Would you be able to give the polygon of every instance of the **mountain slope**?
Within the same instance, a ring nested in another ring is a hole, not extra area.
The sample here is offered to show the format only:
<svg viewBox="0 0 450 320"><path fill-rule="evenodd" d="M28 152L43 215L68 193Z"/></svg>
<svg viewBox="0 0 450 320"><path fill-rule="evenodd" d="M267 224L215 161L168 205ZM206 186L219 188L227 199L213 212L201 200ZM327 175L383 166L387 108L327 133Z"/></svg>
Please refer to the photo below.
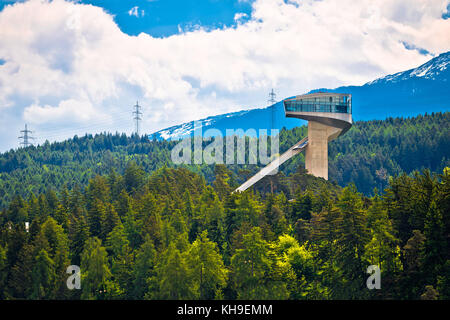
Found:
<svg viewBox="0 0 450 320"><path fill-rule="evenodd" d="M46 143L37 147L20 148L0 154L0 210L10 202L16 194L27 198L32 192L36 195L51 189L61 189L65 184L70 191L77 185L84 186L97 175L105 175L114 171L119 174L123 173L131 160L148 172L152 172L164 166L175 167L171 159L171 151L177 141L150 141L144 137L106 134L78 136L62 142ZM448 146L450 139L450 112L410 118L391 118L381 121L357 121L349 132L329 144L329 178L343 187L352 181L362 193L370 194L375 186L380 189L386 186L387 180L379 177L377 171L386 169L386 177L425 168L435 172L442 172L443 167L450 166L450 150ZM306 135L306 126L280 131L280 151L284 152L296 142ZM252 176L260 167L256 165L236 165L227 166L234 172L233 177L238 184L243 183L247 175ZM304 155L300 154L287 162L280 168L284 175L291 174L304 167ZM186 165L189 170L202 174L209 184L215 179L214 165ZM262 179L256 188L264 193L270 191L270 183ZM292 197L290 189L282 186L277 191L283 190L287 196Z"/></svg>
<svg viewBox="0 0 450 320"><path fill-rule="evenodd" d="M304 123L302 120L285 118L282 102L278 102L272 107L247 110L209 117L204 119L198 120L199 125L204 134L206 132L206 136L210 135L206 131L209 129L217 129L221 131L223 135L226 135L226 129L242 129L246 131L249 129L253 129L257 130L262 129L267 129L271 127L272 119L272 108L275 108L274 113L275 113L274 122L275 127L280 129L284 127L291 129ZM174 126L161 130L150 135L154 139L173 140L183 138L190 135L194 132L194 122L188 122L183 124ZM254 136L249 132L248 136Z"/></svg>
<svg viewBox="0 0 450 320"><path fill-rule="evenodd" d="M358 120L380 120L389 117L400 117L415 116L419 114L450 110L450 52L446 52L416 68L383 77L367 83L362 86L346 86L333 89L320 89L315 91L343 92L352 94L353 102L353 119ZM275 108L274 127L280 129L284 127L288 129L305 124L302 120L284 117L283 103L280 101L271 107L248 110L210 117L200 120L203 132L211 128L219 129L224 136L227 129L266 129L271 127L272 119L272 108ZM159 139L178 139L193 133L193 122L183 124L164 129L154 133L152 138Z"/></svg>

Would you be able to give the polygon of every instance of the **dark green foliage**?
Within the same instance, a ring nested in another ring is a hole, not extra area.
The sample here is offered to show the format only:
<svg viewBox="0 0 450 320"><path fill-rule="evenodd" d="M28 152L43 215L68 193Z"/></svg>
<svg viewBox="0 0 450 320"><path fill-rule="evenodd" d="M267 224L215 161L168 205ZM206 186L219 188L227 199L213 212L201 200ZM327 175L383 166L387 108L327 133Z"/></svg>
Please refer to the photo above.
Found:
<svg viewBox="0 0 450 320"><path fill-rule="evenodd" d="M133 289L131 293L132 298L137 299L143 299L153 288L149 287L148 283L155 275L155 269L157 254L152 240L148 235L146 239L142 245L137 252L134 266L133 271Z"/></svg>
<svg viewBox="0 0 450 320"><path fill-rule="evenodd" d="M447 222L442 219L448 202L449 168L443 174L433 175L427 171L392 178L383 196L364 197L353 184L343 189L300 172L284 179L291 185L302 175L313 181L302 191L300 187L291 201L282 193L260 195L251 191L233 194L226 180L209 187L201 177L185 169L162 168L141 181L142 189L127 191L121 175L111 180L97 177L84 189L62 190L52 202L52 207L61 208L46 214L34 208L33 202L24 202L17 198L0 215L0 276L2 298L61 299L286 299L422 299L449 298L448 277L449 271ZM81 265L82 292L69 292L65 285L67 277L65 270L69 264ZM373 264L380 266L383 286L378 292L366 289L366 268ZM36 210L32 226L26 231L23 222L10 213L20 209L25 217ZM47 194L35 198L48 205ZM118 189L115 196L108 191Z"/></svg>
<svg viewBox="0 0 450 320"><path fill-rule="evenodd" d="M55 273L55 264L46 251L43 248L36 257L34 267L32 272L33 284L33 292L31 296L32 299L51 299L55 297L51 294L54 289Z"/></svg>
<svg viewBox="0 0 450 320"><path fill-rule="evenodd" d="M379 162L368 160L360 168L367 171L363 180L352 180L352 173L338 183L354 182L342 188L335 183L309 175L295 162L285 164L284 171L243 193L231 193L244 177L235 166L197 166L172 168L164 164L171 142L150 142L134 137L103 135L73 139L67 142L5 153L0 158L3 172L0 176L3 208L0 212L0 299L445 299L449 298L450 258L449 254L450 168L432 174L446 163L447 150L439 162L423 162L432 169L400 174L400 152L392 151L394 157L382 159L387 151L380 145L391 143L400 149L408 146L396 138L404 130L414 136L418 131L426 137L434 122L442 124L449 117L448 113L403 120L359 123L343 137L354 134L362 143L345 146L330 145L330 154L339 150L343 177L354 171L349 164L350 158L366 159L372 147ZM69 291L66 286L67 267L72 264L81 266L81 290ZM381 290L369 290L366 286L368 265L378 265L381 270ZM283 147L296 142L306 130L281 131ZM23 166L17 157L29 151L27 166ZM376 189L364 193L357 192L374 185L384 190L379 195ZM51 182L39 174L41 169L54 178ZM434 145L443 138L429 137ZM92 165L101 159L101 165ZM146 156L150 149L154 154ZM28 230L24 222L30 222ZM393 136L386 140L383 135Z"/></svg>
<svg viewBox="0 0 450 320"><path fill-rule="evenodd" d="M47 192L47 203L39 202L41 209L56 210L51 190L59 190L64 186L72 190L76 185L86 186L96 175L109 175L105 178L114 186L108 192L116 197L123 188L131 194L139 190L145 178L141 170L148 173L166 166L173 166L170 152L177 142L153 141L135 135L128 137L123 134L106 133L73 138L62 142L46 143L40 146L8 151L0 155L0 208L6 206L17 194L27 199L31 193L40 194ZM450 112L419 116L412 118L389 118L383 121L359 121L344 135L329 144L329 179L342 186L353 182L359 191L370 196L375 186L382 191L388 184L388 178L403 172L408 174L415 170L429 169L433 172L442 172L443 168L450 165L450 149L447 144L450 139ZM256 165L229 165L228 169L235 173L232 177L224 166L186 165L193 171L201 174L209 184L214 181L221 201L227 191L224 182L231 186L244 181L260 168ZM270 184L264 181L256 186L262 192L284 192L289 198L293 197L298 187L304 190L306 185L311 185L311 179L295 179L295 184L287 185L285 176L297 172L299 167L304 166L304 157L302 154L286 162L277 175L268 177ZM280 152L285 151L307 134L306 126L302 126L289 130L280 130ZM16 219L26 219L20 211L20 199L15 199L17 207L10 212ZM182 182L178 181L181 189L186 189ZM169 184L171 179L167 177Z"/></svg>

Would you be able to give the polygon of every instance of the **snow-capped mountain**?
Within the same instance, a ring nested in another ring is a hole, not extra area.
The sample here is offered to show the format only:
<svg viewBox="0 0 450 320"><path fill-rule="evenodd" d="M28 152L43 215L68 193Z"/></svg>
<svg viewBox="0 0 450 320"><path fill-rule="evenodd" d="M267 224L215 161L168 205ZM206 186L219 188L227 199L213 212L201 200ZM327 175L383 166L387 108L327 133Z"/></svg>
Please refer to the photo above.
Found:
<svg viewBox="0 0 450 320"><path fill-rule="evenodd" d="M281 100L272 107L262 108L247 110L209 117L204 119L197 120L197 131L200 126L203 136L211 135L206 131L209 129L219 129L224 137L227 129L241 129L245 131L249 129L255 129L258 136L259 129L268 129L272 127L272 118L275 128L281 128L283 127L292 128L299 125L303 121L297 119L285 118ZM170 127L159 131L148 136L152 139L156 139L175 140L189 136L194 134L194 120L183 124ZM251 130L245 134L251 136Z"/></svg>
<svg viewBox="0 0 450 320"><path fill-rule="evenodd" d="M450 110L450 52L445 52L416 68L383 77L367 83L362 86L347 86L334 89L320 89L320 91L326 91L348 93L352 94L353 116L354 120L361 120L384 119L388 117L403 117L414 116L418 114ZM259 129L270 129L273 123L275 128L280 129L284 127L288 129L305 123L301 120L285 117L282 100L272 106L266 108L254 109L214 116L199 120L203 132L211 128L219 129L224 136L227 129L241 129L246 130L252 128L258 133ZM155 132L152 137L156 139L166 139L170 140L182 138L192 134L194 129L194 122L189 122Z"/></svg>
<svg viewBox="0 0 450 320"><path fill-rule="evenodd" d="M194 134L194 121L170 127L166 129L161 130L154 134L156 137L161 138L167 140L176 139L190 135ZM204 119L198 120L198 127L201 127L202 129L214 127L219 123L224 120L231 117L240 117L249 112L250 111L241 111L215 116L209 117Z"/></svg>
<svg viewBox="0 0 450 320"><path fill-rule="evenodd" d="M450 52L442 54L435 58L416 68L383 77L375 80L368 83L368 85L378 83L385 83L390 82L394 83L415 78L420 78L432 80L438 80L447 81L450 68Z"/></svg>

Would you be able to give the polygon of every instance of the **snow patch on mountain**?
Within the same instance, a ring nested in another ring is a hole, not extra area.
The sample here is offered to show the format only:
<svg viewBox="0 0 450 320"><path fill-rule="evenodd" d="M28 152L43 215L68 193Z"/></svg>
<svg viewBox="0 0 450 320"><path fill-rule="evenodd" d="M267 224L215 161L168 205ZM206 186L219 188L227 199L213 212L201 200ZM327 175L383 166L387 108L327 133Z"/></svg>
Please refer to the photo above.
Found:
<svg viewBox="0 0 450 320"><path fill-rule="evenodd" d="M249 110L244 110L242 111L234 112L216 116L213 116L195 121L195 128L194 125L194 121L187 122L180 125L173 126L153 133L154 138L161 138L165 140L177 140L189 136L193 135L195 129L199 129L206 130L212 127L216 123L222 119L227 118L234 117L238 117L243 115L249 112Z"/></svg>
<svg viewBox="0 0 450 320"><path fill-rule="evenodd" d="M319 91L348 93L352 94L354 120L363 120L384 119L388 117L405 116L415 116L419 114L444 111L450 110L450 51L436 57L416 68L386 76L367 83L362 86L349 86L332 89L325 88L313 90L309 93ZM204 134L208 129L213 128L220 131L225 136L227 129L256 129L269 129L273 126L278 129L285 128L289 129L301 125L303 120L292 118L286 118L282 101L279 101L273 107L258 108L214 116L199 120L196 124ZM153 139L176 140L194 135L194 122L192 121L158 131L151 135Z"/></svg>
<svg viewBox="0 0 450 320"><path fill-rule="evenodd" d="M411 78L421 78L425 79L434 80L440 78L443 73L446 72L450 65L450 52L448 52L439 55L439 56L431 60L416 68L386 76L367 83L365 85L370 85L380 83L393 82L397 82L410 79ZM446 78L442 80L446 81Z"/></svg>

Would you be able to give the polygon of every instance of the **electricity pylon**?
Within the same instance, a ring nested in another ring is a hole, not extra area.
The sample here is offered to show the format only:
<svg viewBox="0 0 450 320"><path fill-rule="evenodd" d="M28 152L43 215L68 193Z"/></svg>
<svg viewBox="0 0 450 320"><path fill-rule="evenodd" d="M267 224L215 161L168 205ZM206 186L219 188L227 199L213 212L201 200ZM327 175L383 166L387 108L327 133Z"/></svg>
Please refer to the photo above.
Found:
<svg viewBox="0 0 450 320"><path fill-rule="evenodd" d="M269 94L269 98L268 102L272 109L271 110L271 129L275 129L275 105L274 105L276 101L275 99L276 95L274 92L273 88Z"/></svg>
<svg viewBox="0 0 450 320"><path fill-rule="evenodd" d="M142 115L142 114L141 110L140 112L141 106L138 105L138 101L137 100L135 107L134 105L135 110L133 112L135 123L135 132L139 137L139 121L142 120L140 116Z"/></svg>
<svg viewBox="0 0 450 320"><path fill-rule="evenodd" d="M29 147L27 146L34 145L28 140L34 140L35 138L31 136L28 135L33 132L27 129L27 124L25 124L25 129L20 131L20 132L24 134L18 138L23 140L24 141L19 143L25 147Z"/></svg>

